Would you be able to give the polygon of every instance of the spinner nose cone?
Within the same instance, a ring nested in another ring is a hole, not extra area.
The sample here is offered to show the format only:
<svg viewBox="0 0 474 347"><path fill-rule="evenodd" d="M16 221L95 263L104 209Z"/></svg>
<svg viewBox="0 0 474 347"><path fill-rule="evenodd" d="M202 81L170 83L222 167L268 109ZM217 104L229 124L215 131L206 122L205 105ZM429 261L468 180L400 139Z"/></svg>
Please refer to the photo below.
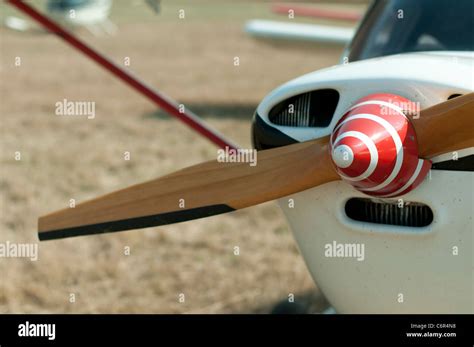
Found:
<svg viewBox="0 0 474 347"><path fill-rule="evenodd" d="M330 145L331 158L338 173L342 179L367 195L383 197L393 197L402 195L419 185L431 167L431 163L426 160L419 159L415 130L403 111L405 107L400 107L411 102L397 95L387 94L374 94L361 99L340 119L331 136Z"/></svg>

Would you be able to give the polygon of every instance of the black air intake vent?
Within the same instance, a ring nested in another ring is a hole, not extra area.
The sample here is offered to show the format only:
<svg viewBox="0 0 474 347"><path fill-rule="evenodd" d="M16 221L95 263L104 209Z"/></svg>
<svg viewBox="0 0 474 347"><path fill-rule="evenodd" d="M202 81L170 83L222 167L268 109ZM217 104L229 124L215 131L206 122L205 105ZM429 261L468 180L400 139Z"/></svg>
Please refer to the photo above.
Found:
<svg viewBox="0 0 474 347"><path fill-rule="evenodd" d="M350 218L357 221L380 224L384 224L411 227L422 227L430 225L433 220L433 212L429 206L419 203L410 203L405 202L403 207L400 207L396 202L392 203L376 202L369 199L359 198L351 198L346 202L345 209L346 215Z"/></svg>
<svg viewBox="0 0 474 347"><path fill-rule="evenodd" d="M313 122L310 118L311 93L306 93L293 98L287 100L287 106L283 108L280 112L272 113L271 112L270 121L275 124L280 125L298 127L304 127L315 126L310 124Z"/></svg>
<svg viewBox="0 0 474 347"><path fill-rule="evenodd" d="M276 125L296 127L327 127L331 121L339 100L339 94L336 90L330 89L323 89L297 95L277 104L269 113L269 121Z"/></svg>
<svg viewBox="0 0 474 347"><path fill-rule="evenodd" d="M438 170L461 171L466 171L473 172L474 170L474 155L470 155L463 157L456 160L451 160L435 163L432 164L432 169L434 170Z"/></svg>

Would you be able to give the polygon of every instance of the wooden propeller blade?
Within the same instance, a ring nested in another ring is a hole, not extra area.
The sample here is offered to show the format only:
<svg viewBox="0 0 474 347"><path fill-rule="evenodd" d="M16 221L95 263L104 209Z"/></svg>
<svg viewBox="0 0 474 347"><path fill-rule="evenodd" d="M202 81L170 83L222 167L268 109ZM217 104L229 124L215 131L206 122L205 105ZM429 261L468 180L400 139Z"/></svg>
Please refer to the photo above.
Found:
<svg viewBox="0 0 474 347"><path fill-rule="evenodd" d="M176 223L232 211L279 198L339 179L331 164L328 147L328 137L320 139L259 152L257 166L251 166L247 163L221 163L214 161L203 163L154 180L127 188L80 204L73 208L65 209L39 218L39 239L45 240L134 229ZM420 155L426 159L451 151L474 146L474 92L434 106L422 111L419 118L414 118L412 122L415 128L419 144ZM185 207L179 208L183 202Z"/></svg>
<svg viewBox="0 0 474 347"><path fill-rule="evenodd" d="M421 111L419 118L413 118L412 122L416 131L419 148L419 153L422 158L431 158L444 153L474 146L474 93L470 93L433 106L427 109Z"/></svg>
<svg viewBox="0 0 474 347"><path fill-rule="evenodd" d="M339 179L331 164L328 151L328 137L259 152L257 165L251 167L249 163L225 163L210 161L178 171L172 174L118 191L39 218L38 226L40 240L45 240L142 228L180 222L219 214L247 207L289 195L322 184ZM180 208L180 203L184 203L185 208Z"/></svg>

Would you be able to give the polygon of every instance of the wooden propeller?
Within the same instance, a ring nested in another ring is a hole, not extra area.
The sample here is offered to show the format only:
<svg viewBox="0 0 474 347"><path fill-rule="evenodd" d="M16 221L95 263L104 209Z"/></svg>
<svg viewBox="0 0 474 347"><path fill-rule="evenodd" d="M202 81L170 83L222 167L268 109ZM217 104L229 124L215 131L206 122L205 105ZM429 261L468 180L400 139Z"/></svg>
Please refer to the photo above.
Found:
<svg viewBox="0 0 474 347"><path fill-rule="evenodd" d="M224 213L251 206L279 198L340 179L333 167L328 148L329 137L258 152L258 165L252 166L247 163L225 163L211 161L187 168L157 179L129 187L79 204L74 208L68 208L40 217L38 222L39 236L40 240L46 240L135 229L170 224ZM411 121L418 136L420 155L428 159L437 155L458 149L474 146L474 92L442 103L421 111L420 117Z"/></svg>

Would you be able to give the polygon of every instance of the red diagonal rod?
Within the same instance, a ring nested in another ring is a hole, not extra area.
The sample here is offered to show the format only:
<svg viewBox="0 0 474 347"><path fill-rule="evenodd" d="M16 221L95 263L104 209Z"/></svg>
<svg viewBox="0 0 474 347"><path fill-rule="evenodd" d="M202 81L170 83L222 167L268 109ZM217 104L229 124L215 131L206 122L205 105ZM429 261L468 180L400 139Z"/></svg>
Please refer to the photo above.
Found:
<svg viewBox="0 0 474 347"><path fill-rule="evenodd" d="M168 113L177 118L221 148L227 147L237 149L238 147L215 130L210 127L196 115L188 110L180 110L178 103L166 96L154 90L128 72L112 62L103 55L91 48L29 5L20 0L5 0L9 3L38 22L48 30L56 34L67 42L90 58L137 91L149 99Z"/></svg>

